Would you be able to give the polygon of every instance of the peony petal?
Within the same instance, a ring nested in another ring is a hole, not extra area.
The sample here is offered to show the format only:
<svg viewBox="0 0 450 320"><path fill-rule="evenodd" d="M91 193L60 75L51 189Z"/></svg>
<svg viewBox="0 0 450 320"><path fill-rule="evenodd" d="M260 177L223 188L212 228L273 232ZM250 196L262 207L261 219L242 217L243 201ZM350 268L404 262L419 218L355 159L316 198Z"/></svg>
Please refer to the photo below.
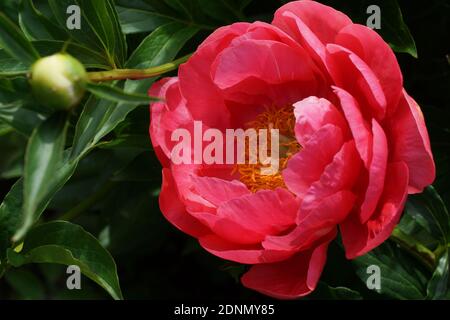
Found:
<svg viewBox="0 0 450 320"><path fill-rule="evenodd" d="M172 175L170 169L164 168L162 172L163 176L163 182L159 199L160 208L165 218L182 231L194 237L199 237L210 233L210 231L187 212L184 204L181 202L177 188Z"/></svg>
<svg viewBox="0 0 450 320"><path fill-rule="evenodd" d="M342 109L345 115L347 121L356 143L356 147L366 167L369 168L370 162L372 155L372 142L373 138L368 126L361 113L358 103L353 96L343 89L338 87L333 87L336 94L340 100Z"/></svg>
<svg viewBox="0 0 450 320"><path fill-rule="evenodd" d="M369 180L368 185L360 211L360 217L361 223L366 223L376 208L377 205L383 191L385 179L388 156L388 146L386 136L383 130L377 121L374 118L372 122L373 146L373 155L369 170Z"/></svg>
<svg viewBox="0 0 450 320"><path fill-rule="evenodd" d="M231 220L226 217L219 216L214 213L196 211L191 213L193 217L194 217L210 228L213 232L215 234L220 237L226 241L235 245L235 246L246 245L254 245L258 244L265 238L265 234L256 231L252 228L248 228L244 227L235 221Z"/></svg>
<svg viewBox="0 0 450 320"><path fill-rule="evenodd" d="M327 47L326 64L332 78L337 86L351 93L360 104L369 108L362 110L366 116L374 116L378 119L383 119L385 115L387 104L385 96L379 80L367 64L355 54L348 50L340 46L330 43ZM371 112L368 112L370 107Z"/></svg>
<svg viewBox="0 0 450 320"><path fill-rule="evenodd" d="M326 124L331 124L341 129L344 137L348 136L349 129L342 115L332 103L325 99L312 96L294 104L294 110L296 121L295 133L297 139L301 145L306 145L313 135Z"/></svg>
<svg viewBox="0 0 450 320"><path fill-rule="evenodd" d="M290 35L301 44L304 48L308 50L318 63L323 66L325 59L325 45L329 43L333 43L337 34L346 26L352 24L352 21L344 14L332 8L313 1L293 1L281 7L275 14L273 24L281 29Z"/></svg>
<svg viewBox="0 0 450 320"><path fill-rule="evenodd" d="M293 195L285 189L280 188L275 190L263 190L256 193L247 195L234 199L222 204L218 209L217 216L228 219L245 228L266 235L274 235L286 229L294 224L298 209L298 203Z"/></svg>
<svg viewBox="0 0 450 320"><path fill-rule="evenodd" d="M221 258L232 261L245 264L250 264L271 263L285 260L294 254L293 252L283 251L276 251L263 249L260 244L254 245L238 245L225 240L216 235L207 235L199 239L201 246L210 253Z"/></svg>
<svg viewBox="0 0 450 320"><path fill-rule="evenodd" d="M392 113L395 109L402 93L403 83L403 79L401 71L394 53L387 43L373 30L365 26L357 24L352 24L342 28L336 38L336 44L346 48L357 55L367 64L374 73L380 82L382 88L387 101L388 113Z"/></svg>
<svg viewBox="0 0 450 320"><path fill-rule="evenodd" d="M169 167L169 160L171 156L171 151L173 144L170 139L173 129L184 126L187 123L191 122L192 120L188 111L185 106L185 102L180 93L179 88L179 83L178 78L164 78L153 85L149 91L149 95L163 98L165 100L163 101L156 102L150 105L151 121L149 131L153 146L159 159L165 167Z"/></svg>
<svg viewBox="0 0 450 320"><path fill-rule="evenodd" d="M194 217L201 221L222 238L227 241L236 244L258 244L268 235L273 235L285 230L295 223L295 219L298 209L298 203L293 195L288 191L284 189L278 189L274 190L265 190L250 194L222 203L217 210L217 214L209 212L201 212L197 210L191 213Z"/></svg>
<svg viewBox="0 0 450 320"><path fill-rule="evenodd" d="M280 236L269 236L262 244L265 249L279 251L284 250L290 252L303 250L309 247L315 242L334 229L336 225L343 221L347 217L355 202L356 197L351 191L341 191L321 200L319 205L300 221L295 229L286 235Z"/></svg>
<svg viewBox="0 0 450 320"><path fill-rule="evenodd" d="M351 190L355 185L360 175L361 161L358 156L354 141L348 141L343 145L341 149L334 157L332 161L324 170L319 180L312 184L312 185L303 198L300 209L300 213L297 218L298 223L307 216L326 198L343 190Z"/></svg>
<svg viewBox="0 0 450 320"><path fill-rule="evenodd" d="M292 104L309 94L317 92L318 85L316 77L310 64L306 63L310 58L301 50L276 41L268 40L252 40L242 41L224 50L218 57L212 68L212 75L215 83L224 93L226 99L242 103L251 101L255 104L275 105L280 106ZM305 61L305 63L292 63L295 61Z"/></svg>
<svg viewBox="0 0 450 320"><path fill-rule="evenodd" d="M348 260L365 254L379 245L388 239L401 217L408 192L408 167L402 162L388 163L386 175L385 188L378 205L376 213L365 224L361 224L358 214L351 214L340 226L342 238Z"/></svg>
<svg viewBox="0 0 450 320"><path fill-rule="evenodd" d="M244 183L236 180L229 181L213 177L203 177L193 176L192 178L193 190L200 196L211 203L213 205L217 207L223 203L243 196L251 193Z"/></svg>
<svg viewBox="0 0 450 320"><path fill-rule="evenodd" d="M392 150L392 154L393 161L404 161L408 167L410 176L409 187L409 193L421 193L425 187L433 183L436 172L428 134L423 115L417 103L404 91L395 115L393 115L390 126L391 130L389 138L393 145Z"/></svg>
<svg viewBox="0 0 450 320"><path fill-rule="evenodd" d="M266 295L280 299L295 299L306 295L312 292L315 288L318 282L326 261L326 255L329 244L336 234L335 230L325 237L323 242L316 247L307 251L303 251L287 260L276 263L254 265L241 279L242 284L246 287L257 291Z"/></svg>
<svg viewBox="0 0 450 320"><path fill-rule="evenodd" d="M216 58L218 54L228 47L232 40L246 32L250 24L246 23L237 23L232 25L220 28L211 35L206 40L186 63L180 66L179 70L180 86L183 97L187 100L187 105L194 119L201 120L209 127L218 128L226 128L230 122L229 115L219 89L215 85L212 80L210 71L212 63ZM214 112L211 112L211 108L215 108Z"/></svg>
<svg viewBox="0 0 450 320"><path fill-rule="evenodd" d="M303 147L303 149L291 158L288 162L287 167L282 173L284 181L290 191L302 198L314 182L319 180L325 167L330 163L335 155L341 149L343 142L342 131L338 127L328 124L317 131L308 141Z"/></svg>

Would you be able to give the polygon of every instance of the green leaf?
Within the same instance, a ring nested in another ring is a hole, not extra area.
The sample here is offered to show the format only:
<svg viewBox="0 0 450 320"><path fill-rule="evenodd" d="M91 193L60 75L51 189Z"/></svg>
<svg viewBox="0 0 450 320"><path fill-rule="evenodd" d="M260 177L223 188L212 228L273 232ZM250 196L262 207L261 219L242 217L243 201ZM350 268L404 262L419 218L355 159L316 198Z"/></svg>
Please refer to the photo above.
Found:
<svg viewBox="0 0 450 320"><path fill-rule="evenodd" d="M72 5L78 4L72 0L48 0L49 5L52 13L60 28L66 30L71 39L76 42L84 45L95 51L100 51L104 56L104 48L98 38L96 34L88 22L82 14L81 18L81 30L75 29L71 30L67 29L67 20L69 17L67 14L67 8Z"/></svg>
<svg viewBox="0 0 450 320"><path fill-rule="evenodd" d="M416 266L415 260L409 256L400 249L389 242L385 242L380 246L363 256L352 261L355 266L357 274L365 284L370 274L367 273L367 268L372 265L380 267L381 284L380 293L396 299L424 299L426 296L426 288L427 278L424 271L420 268Z"/></svg>
<svg viewBox="0 0 450 320"><path fill-rule="evenodd" d="M119 23L119 19L112 0L97 1L85 0L78 0L77 2L81 9L84 16L92 29L96 34L99 40L103 45L109 57L113 59L118 67L122 66L125 61L127 50L124 34L123 34Z"/></svg>
<svg viewBox="0 0 450 320"><path fill-rule="evenodd" d="M27 218L24 215L23 204L24 206L24 181L23 178L17 181L6 196L0 206L0 261L4 255L7 249L17 241L13 238L20 230L20 233L25 233L29 230L24 224ZM79 158L69 162L70 150L65 150L63 164L54 173L54 177L42 190L42 200L38 203L37 208L34 214L34 219L37 220L47 207L49 203L56 193L60 190L73 174L78 164ZM32 219L32 216L27 219Z"/></svg>
<svg viewBox="0 0 450 320"><path fill-rule="evenodd" d="M29 66L35 61L39 58L39 54L32 45L25 37L21 32L19 28L7 17L0 11L0 28L3 32L0 32L0 45L9 55L17 60L21 61Z"/></svg>
<svg viewBox="0 0 450 320"><path fill-rule="evenodd" d="M196 1L191 1L167 0L163 1L159 0L137 1L132 2L124 0L117 0L117 8L123 32L127 34L146 32L150 32L163 25L175 22L182 24L186 27L194 27L205 30L215 30L221 24L216 20L208 18L200 4Z"/></svg>
<svg viewBox="0 0 450 320"><path fill-rule="evenodd" d="M32 110L25 108L22 101L18 101L14 102L5 104L0 102L0 122L2 121L6 123L16 130L26 135L30 135L33 129L41 123L45 117L41 114Z"/></svg>
<svg viewBox="0 0 450 320"><path fill-rule="evenodd" d="M21 3L19 13L19 23L23 31L27 37L31 40L67 40L69 37L67 33L57 25L52 22L40 12L36 9L34 5L32 0L22 0Z"/></svg>
<svg viewBox="0 0 450 320"><path fill-rule="evenodd" d="M62 41L52 40L40 40L36 41L32 41L32 43L41 56L48 56L60 52L65 46L65 52L66 52L75 57L87 68L103 69L105 70L110 69L107 59L103 56L89 48L79 44L73 43L66 43ZM28 65L9 56L4 50L0 49L0 76L15 76L26 75L29 71L29 67Z"/></svg>
<svg viewBox="0 0 450 320"><path fill-rule="evenodd" d="M169 23L158 28L152 33L144 39L138 47L132 54L126 64L126 68L138 68L140 69L154 67L174 60L177 54L186 43L190 39L200 30L196 27L187 27L180 23Z"/></svg>
<svg viewBox="0 0 450 320"><path fill-rule="evenodd" d="M437 265L436 270L435 270L431 279L428 284L427 291L427 298L430 299L437 300L441 299L445 299L446 295L450 292L449 273L449 251L447 248L444 253L440 258Z"/></svg>
<svg viewBox="0 0 450 320"><path fill-rule="evenodd" d="M397 0L384 0L381 4L382 24L380 32L385 40L388 42L394 51L407 53L416 58L418 58L417 49L413 38L406 23L404 22L401 10Z"/></svg>
<svg viewBox="0 0 450 320"><path fill-rule="evenodd" d="M15 241L20 240L26 233L36 220L39 214L39 205L45 198L47 194L47 187L52 184L56 176L55 174L62 162L68 122L66 113L56 113L36 128L31 137L28 144L25 158L24 179L24 194L23 217L22 225L13 237Z"/></svg>
<svg viewBox="0 0 450 320"><path fill-rule="evenodd" d="M130 34L144 32L148 32L152 31L158 27L169 22L173 22L173 20L168 17L161 16L157 14L150 12L132 8L116 7L119 15L122 31L126 34Z"/></svg>
<svg viewBox="0 0 450 320"><path fill-rule="evenodd" d="M32 263L49 263L78 266L83 274L101 286L116 300L123 299L117 274L117 269L114 260L107 250L102 247L96 238L86 231L81 227L71 223L62 221L54 221L37 226L30 231L24 242L24 246L20 253L16 253L13 249L8 250L8 259L10 264L15 267L19 267L25 264Z"/></svg>
<svg viewBox="0 0 450 320"><path fill-rule="evenodd" d="M179 23L169 23L158 28L143 40L136 50L132 54L126 64L127 68L149 68L164 64L174 60L178 53L193 36L199 31L199 27L187 27ZM147 93L148 90L155 79L147 79L138 81L134 80L127 80L125 84L125 90L143 94Z"/></svg>
<svg viewBox="0 0 450 320"><path fill-rule="evenodd" d="M114 102L119 102L135 104L139 105L142 104L147 104L153 101L158 101L158 98L151 97L139 94L135 94L123 91L119 88L111 86L106 84L94 83L91 82L86 85L87 90L99 98L102 99Z"/></svg>
<svg viewBox="0 0 450 320"><path fill-rule="evenodd" d="M10 191L6 196L0 206L0 262L5 257L7 248L11 247L11 238L14 234L20 224L22 220L23 189L23 180L21 179L13 185Z"/></svg>
<svg viewBox="0 0 450 320"><path fill-rule="evenodd" d="M406 207L406 215L413 217L414 221L441 243L445 245L450 242L450 216L446 207L441 198L434 188L433 186L429 186L420 194L409 196ZM415 237L416 233L410 233Z"/></svg>
<svg viewBox="0 0 450 320"><path fill-rule="evenodd" d="M75 159L83 155L93 147L106 135L116 128L116 126L124 120L130 112L134 110L137 106L136 104L129 104L125 103L119 104L91 97L86 104L77 124L71 158ZM195 33L196 29L192 29L188 32L179 32L183 25L178 24L177 26L171 24L154 31L151 35L144 39L140 46L134 52L129 60L125 65L129 68L148 68L172 61L179 51L184 45ZM127 80L124 86L125 92L146 93L150 87L153 79L139 81Z"/></svg>

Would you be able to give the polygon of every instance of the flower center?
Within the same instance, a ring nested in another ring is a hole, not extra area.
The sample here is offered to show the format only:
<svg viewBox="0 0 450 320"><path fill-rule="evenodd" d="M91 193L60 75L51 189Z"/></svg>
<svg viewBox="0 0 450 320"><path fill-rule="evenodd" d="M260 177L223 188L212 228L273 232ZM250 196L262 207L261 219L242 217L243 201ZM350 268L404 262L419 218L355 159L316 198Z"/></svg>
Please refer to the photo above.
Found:
<svg viewBox="0 0 450 320"><path fill-rule="evenodd" d="M285 169L290 158L302 149L295 137L295 118L292 105L287 107L279 108L270 107L264 112L260 114L252 121L247 124L247 128L255 129L259 133L262 129L269 133L264 136L268 139L264 142L267 147L267 157L272 158L272 140L271 129L278 129L279 148L278 159L272 159L278 162L278 170L269 174L263 170L271 166L261 159L255 163L250 163L250 148L246 148L245 152L246 156L246 160L244 164L237 164L236 169L240 175L240 181L244 183L252 192L256 192L260 190L273 190L277 188L286 188L282 175L282 170ZM261 141L259 141L258 148L261 148Z"/></svg>

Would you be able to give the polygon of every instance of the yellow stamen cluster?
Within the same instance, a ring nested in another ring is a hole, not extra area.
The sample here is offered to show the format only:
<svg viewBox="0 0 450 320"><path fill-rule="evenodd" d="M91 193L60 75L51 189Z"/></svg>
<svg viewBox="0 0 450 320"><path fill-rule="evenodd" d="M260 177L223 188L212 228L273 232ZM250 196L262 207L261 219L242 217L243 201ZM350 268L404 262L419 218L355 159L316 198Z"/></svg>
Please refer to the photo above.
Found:
<svg viewBox="0 0 450 320"><path fill-rule="evenodd" d="M260 160L255 164L250 164L247 160L250 158L248 154L249 150L246 149L246 163L237 165L237 170L240 175L240 181L244 183L252 192L256 192L260 190L273 190L280 187L286 188L281 172L287 165L287 163L292 156L302 149L295 137L295 118L292 106L280 108L270 107L264 112L260 114L252 121L247 124L247 128L253 128L258 132L262 129L266 129L269 133L267 136L268 156L270 157L271 136L270 129L278 129L280 138L279 145L280 150L279 155L279 170L275 173L271 175L267 175L261 174L261 169L269 166L262 164Z"/></svg>

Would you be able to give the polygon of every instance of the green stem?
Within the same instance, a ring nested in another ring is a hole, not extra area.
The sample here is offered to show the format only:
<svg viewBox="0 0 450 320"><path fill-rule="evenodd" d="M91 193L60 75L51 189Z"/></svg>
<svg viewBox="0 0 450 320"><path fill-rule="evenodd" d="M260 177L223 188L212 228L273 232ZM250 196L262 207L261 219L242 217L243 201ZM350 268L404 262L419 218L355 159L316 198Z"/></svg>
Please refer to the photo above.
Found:
<svg viewBox="0 0 450 320"><path fill-rule="evenodd" d="M108 194L109 191L111 191L115 184L115 182L107 182L103 187L90 197L65 213L60 216L59 220L71 221L79 216L94 205L101 199Z"/></svg>
<svg viewBox="0 0 450 320"><path fill-rule="evenodd" d="M426 267L431 271L434 271L436 264L436 256L433 252L417 241L417 240L401 231L399 228L395 228L390 238L390 239L397 243L397 244L419 260Z"/></svg>
<svg viewBox="0 0 450 320"><path fill-rule="evenodd" d="M177 69L180 65L188 60L191 55L188 55L183 57L172 62L168 63L155 67L144 69L115 69L106 71L92 72L88 73L89 80L95 82L99 82L117 80L123 80L128 79L137 80L151 78Z"/></svg>

